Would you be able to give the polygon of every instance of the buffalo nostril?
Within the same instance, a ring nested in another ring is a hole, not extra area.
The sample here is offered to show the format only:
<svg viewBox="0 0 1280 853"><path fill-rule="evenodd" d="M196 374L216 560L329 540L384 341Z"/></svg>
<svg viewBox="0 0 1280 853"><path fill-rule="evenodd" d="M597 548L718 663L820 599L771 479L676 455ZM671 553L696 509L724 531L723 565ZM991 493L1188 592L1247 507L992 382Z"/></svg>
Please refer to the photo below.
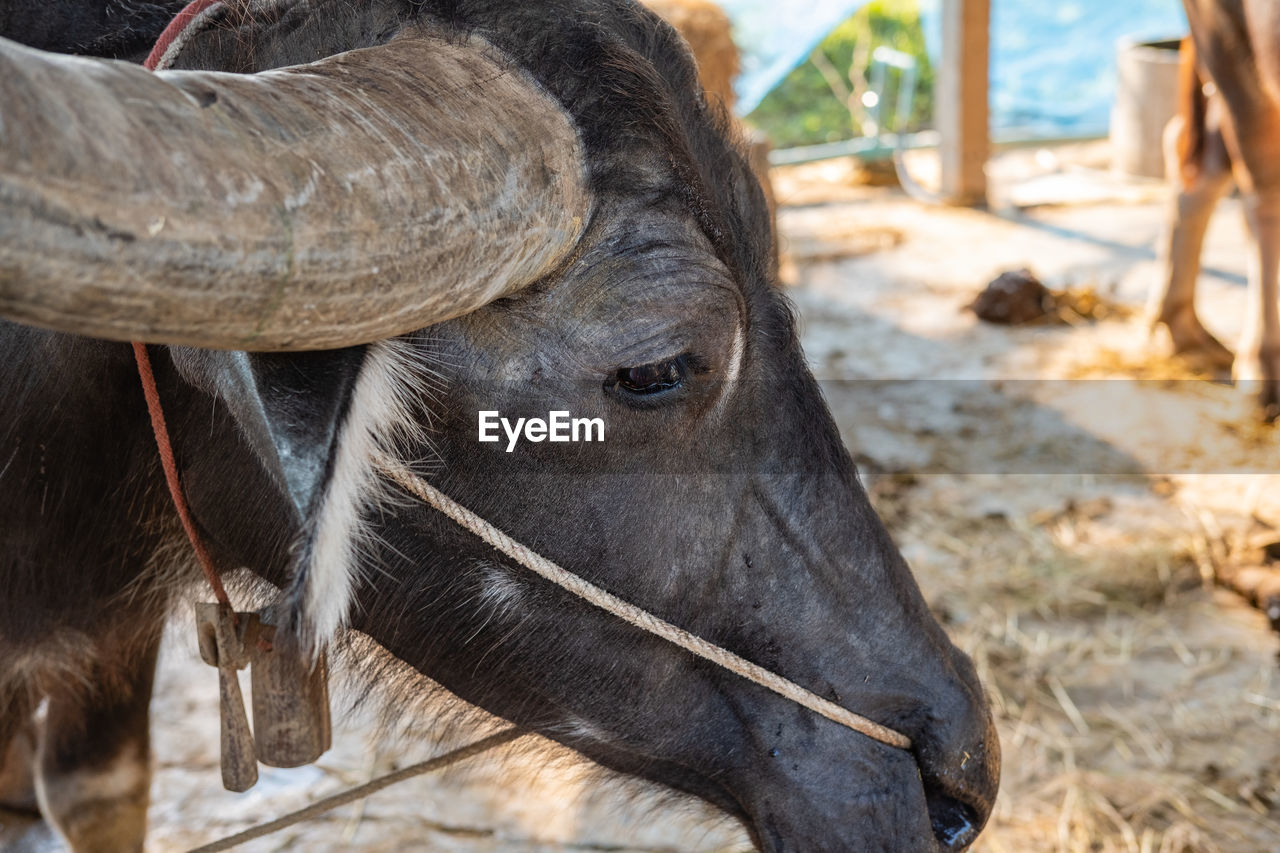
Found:
<svg viewBox="0 0 1280 853"><path fill-rule="evenodd" d="M974 809L959 800L926 786L926 802L933 833L945 851L962 851L976 840L980 827L980 822Z"/></svg>

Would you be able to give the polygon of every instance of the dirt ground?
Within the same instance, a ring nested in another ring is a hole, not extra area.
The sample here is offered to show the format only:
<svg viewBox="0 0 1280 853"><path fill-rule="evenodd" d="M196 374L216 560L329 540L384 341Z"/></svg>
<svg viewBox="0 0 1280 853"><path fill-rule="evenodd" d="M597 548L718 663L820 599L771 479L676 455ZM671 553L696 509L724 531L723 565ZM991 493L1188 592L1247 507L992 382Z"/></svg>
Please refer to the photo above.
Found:
<svg viewBox="0 0 1280 853"><path fill-rule="evenodd" d="M974 850L990 853L1103 851L1255 853L1280 849L1280 644L1263 614L1213 582L1214 574L1279 559L1280 497L1280 431L1255 425L1247 396L1163 355L1168 342L1149 335L1141 312L1163 211L1163 186L1117 180L1105 172L1105 148L1090 146L1004 156L992 164L1002 206L994 214L925 206L893 190L853 186L848 163L801 166L776 175L791 295L800 309L807 352L876 503L917 574L921 587L957 643L975 658L996 710L1004 752L1003 785L994 818ZM563 754L541 749L407 783L242 850L481 851L739 851L748 847L740 830L699 806L609 783ZM412 727L378 741L373 711L359 709L335 725L335 748L313 767L265 771L258 787L240 796L221 791L216 763L216 683L184 633L166 647L155 706L157 767L149 851L182 851L432 752ZM1102 297L1104 318L1013 328L981 324L965 307L987 280L1027 266L1052 287L1071 287ZM1243 318L1247 247L1237 202L1227 201L1210 232L1202 301L1209 324L1232 340Z"/></svg>

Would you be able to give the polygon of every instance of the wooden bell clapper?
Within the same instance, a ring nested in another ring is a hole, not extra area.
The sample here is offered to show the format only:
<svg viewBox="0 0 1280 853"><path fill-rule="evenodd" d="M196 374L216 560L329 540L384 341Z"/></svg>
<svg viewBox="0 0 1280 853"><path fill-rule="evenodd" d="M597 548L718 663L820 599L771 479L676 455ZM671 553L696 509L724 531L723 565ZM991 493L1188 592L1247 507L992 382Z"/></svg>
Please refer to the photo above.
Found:
<svg viewBox="0 0 1280 853"><path fill-rule="evenodd" d="M198 641L202 659L208 664L218 668L219 676L222 781L225 788L240 793L252 787L259 778L253 740L245 710L237 672L249 663L249 646L256 642L256 637L249 637L251 625L256 629L256 619L247 618L252 614L235 614L229 606L217 603L201 603L196 608Z"/></svg>
<svg viewBox="0 0 1280 853"><path fill-rule="evenodd" d="M322 651L317 657L304 653L294 632L277 630L274 608L268 607L256 614L260 626L261 638L252 651L251 680L254 731L258 759L265 764L277 767L295 767L313 762L331 746L331 726L327 682L327 662Z"/></svg>
<svg viewBox="0 0 1280 853"><path fill-rule="evenodd" d="M257 761L275 767L296 767L315 761L332 744L327 684L327 668L323 653L317 658L304 654L292 632L276 630L274 609L267 608L257 613L235 612L225 603L197 604L197 632L202 660L219 670L221 733L221 767L224 788L237 792L247 791L258 779ZM254 727L251 734L237 672L249 665Z"/></svg>

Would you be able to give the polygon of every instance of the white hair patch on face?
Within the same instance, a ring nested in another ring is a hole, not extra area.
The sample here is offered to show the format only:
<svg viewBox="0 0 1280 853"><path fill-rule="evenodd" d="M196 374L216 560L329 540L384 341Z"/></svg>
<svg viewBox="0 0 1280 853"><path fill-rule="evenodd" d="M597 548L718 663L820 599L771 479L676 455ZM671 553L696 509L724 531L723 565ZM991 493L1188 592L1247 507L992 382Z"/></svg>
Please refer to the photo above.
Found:
<svg viewBox="0 0 1280 853"><path fill-rule="evenodd" d="M480 607L489 609L494 616L502 616L515 607L523 597L524 589L508 569L501 565L490 561L480 561L476 564L484 580L478 601Z"/></svg>
<svg viewBox="0 0 1280 853"><path fill-rule="evenodd" d="M300 568L292 598L300 603L303 633L317 646L327 643L347 620L357 585L362 580L360 553L372 540L365 520L368 510L387 499L385 488L374 470L373 458L376 451L393 452L397 444L429 445L429 404L438 398L440 374L433 369L440 364L428 348L410 339L400 338L369 344L336 445L335 456L320 508L315 517L308 564Z"/></svg>
<svg viewBox="0 0 1280 853"><path fill-rule="evenodd" d="M571 740L582 742L591 742L603 744L611 743L613 739L604 729L585 719L571 714L566 714L563 720L555 726L555 730Z"/></svg>
<svg viewBox="0 0 1280 853"><path fill-rule="evenodd" d="M728 363L720 390L720 395L715 407L717 413L725 404L740 375L745 352L745 332L741 322L736 328Z"/></svg>

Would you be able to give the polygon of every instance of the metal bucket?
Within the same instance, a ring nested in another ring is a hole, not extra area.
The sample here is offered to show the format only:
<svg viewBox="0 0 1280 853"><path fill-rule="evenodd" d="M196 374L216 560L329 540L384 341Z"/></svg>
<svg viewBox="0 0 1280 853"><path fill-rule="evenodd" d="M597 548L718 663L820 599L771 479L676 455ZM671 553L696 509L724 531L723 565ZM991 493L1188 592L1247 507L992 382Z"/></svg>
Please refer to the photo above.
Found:
<svg viewBox="0 0 1280 853"><path fill-rule="evenodd" d="M1111 117L1110 136L1113 152L1113 167L1120 174L1162 179L1165 175L1162 140L1165 127L1177 112L1179 39L1140 42L1126 38L1119 42L1117 48L1117 94Z"/></svg>

